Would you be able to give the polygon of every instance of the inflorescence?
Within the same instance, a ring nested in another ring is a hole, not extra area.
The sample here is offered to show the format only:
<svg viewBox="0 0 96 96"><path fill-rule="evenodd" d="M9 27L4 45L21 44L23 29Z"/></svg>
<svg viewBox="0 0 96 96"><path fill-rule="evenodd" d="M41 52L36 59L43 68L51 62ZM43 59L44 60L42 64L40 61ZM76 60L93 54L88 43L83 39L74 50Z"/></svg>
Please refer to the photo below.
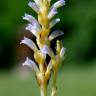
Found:
<svg viewBox="0 0 96 96"><path fill-rule="evenodd" d="M21 41L21 44L24 44L31 48L34 52L34 60L32 60L27 57L25 63L24 61L23 66L26 66L32 69L32 70L35 74L36 75L36 79L40 88L41 92L41 96L47 96L47 91L48 81L50 80L50 76L53 72L53 78L52 91L51 96L56 96L57 92L56 80L59 66L62 60L64 59L65 49L63 46L62 42L59 40L56 41L56 46L54 46L56 52L54 54L54 52L50 46L53 39L57 38L57 37L62 35L64 34L63 31L58 30L54 31L50 34L51 30L51 28L55 25L60 22L60 18L57 18L53 19L58 12L57 9L62 6L65 5L65 1L64 0L60 0L56 2L52 5L51 4L51 0L34 0L34 2L29 1L28 6L30 7L36 12L38 16L37 19L31 15L30 15L26 13L25 12L25 16L23 16L23 19L28 21L29 23L25 30L27 30L33 34L36 38L36 43L30 39L26 37ZM50 59L47 63L46 59L49 55Z"/></svg>

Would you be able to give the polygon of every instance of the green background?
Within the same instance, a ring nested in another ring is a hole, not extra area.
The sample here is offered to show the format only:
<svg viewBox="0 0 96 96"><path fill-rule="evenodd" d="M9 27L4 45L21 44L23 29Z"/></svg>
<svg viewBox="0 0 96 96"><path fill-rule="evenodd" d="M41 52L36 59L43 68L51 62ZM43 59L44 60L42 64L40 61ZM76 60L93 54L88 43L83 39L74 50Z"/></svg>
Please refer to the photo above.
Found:
<svg viewBox="0 0 96 96"><path fill-rule="evenodd" d="M63 61L59 71L57 83L58 87L58 96L96 96L96 0L66 0L66 5L63 7L58 9L59 13L56 17L60 17L61 18L61 22L55 26L52 30L57 30L55 29L63 30L65 34L61 38L63 42L64 46L67 50L66 51L66 59ZM25 36L32 38L34 37L28 32L26 32L25 27L28 23L22 20L22 18L25 12L28 13L33 14L31 15L36 16L36 13L33 12L32 9L27 6L28 0L0 0L0 96L40 96L39 93L39 89L37 85L33 75L31 75L29 71L25 68L22 68L22 61L23 63L26 57L26 56L33 57L32 54L31 50L25 46L20 46L19 44L21 39ZM58 0L52 0L52 3L56 1ZM50 85L49 88L50 90Z"/></svg>

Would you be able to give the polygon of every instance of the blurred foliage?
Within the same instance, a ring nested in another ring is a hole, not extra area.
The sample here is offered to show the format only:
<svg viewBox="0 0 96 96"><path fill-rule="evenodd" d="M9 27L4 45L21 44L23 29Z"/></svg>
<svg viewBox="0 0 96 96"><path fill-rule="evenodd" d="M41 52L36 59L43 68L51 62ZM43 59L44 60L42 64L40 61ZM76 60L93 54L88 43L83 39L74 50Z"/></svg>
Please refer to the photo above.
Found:
<svg viewBox="0 0 96 96"><path fill-rule="evenodd" d="M57 82L58 88L58 96L96 96L96 70L96 66L89 68L86 70L87 69L82 70L81 68L72 68L74 69L70 68L66 69L63 71L59 73L58 78L58 84ZM20 72L17 76L17 74L13 74L13 71L12 74L7 74L9 73L5 74L0 74L0 96L41 96L39 95L40 91L39 93L39 88L37 84L36 85L36 81L33 77L33 75L32 75L26 78L26 74L20 74ZM52 86L48 86L50 91L51 88L50 87ZM49 94L48 96L50 96Z"/></svg>
<svg viewBox="0 0 96 96"><path fill-rule="evenodd" d="M63 6L65 7L59 9L59 14L56 16L59 16L61 18L61 22L55 26L52 30L58 29L63 30L65 34L63 38L63 41L64 45L67 49L67 56L66 63L71 62L77 62L78 65L80 63L85 64L81 62L91 62L95 60L96 60L96 20L96 10L95 12L96 6L96 0L66 0L66 6ZM23 14L26 12L27 12L34 15L35 16L36 14L27 6L28 0L0 0L0 68L4 68L9 67L15 63L15 62L14 58L16 57L15 54L16 42L20 42L17 38L21 35L23 35L23 31L22 33L21 30L18 30L23 26L25 22L22 19ZM53 0L53 2L57 1L58 0Z"/></svg>

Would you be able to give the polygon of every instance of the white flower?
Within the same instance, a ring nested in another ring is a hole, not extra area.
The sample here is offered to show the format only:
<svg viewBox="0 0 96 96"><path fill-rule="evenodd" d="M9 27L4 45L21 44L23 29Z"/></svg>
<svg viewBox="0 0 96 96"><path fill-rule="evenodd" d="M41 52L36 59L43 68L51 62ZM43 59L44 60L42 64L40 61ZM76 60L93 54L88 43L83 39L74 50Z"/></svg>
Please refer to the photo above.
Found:
<svg viewBox="0 0 96 96"><path fill-rule="evenodd" d="M42 28L35 23L32 24L28 24L28 27L27 25L26 30L31 31L29 32L33 32L31 33L35 36L37 36L41 29Z"/></svg>
<svg viewBox="0 0 96 96"><path fill-rule="evenodd" d="M64 59L65 51L66 53L66 48L62 47L61 51L60 52L60 56L63 60Z"/></svg>
<svg viewBox="0 0 96 96"><path fill-rule="evenodd" d="M57 37L63 35L65 33L63 31L57 30L55 31L54 31L50 34L49 39L51 41Z"/></svg>
<svg viewBox="0 0 96 96"><path fill-rule="evenodd" d="M28 6L32 8L35 12L39 13L40 11L39 6L35 3L30 1L28 4Z"/></svg>
<svg viewBox="0 0 96 96"><path fill-rule="evenodd" d="M50 22L50 28L51 28L55 25L60 22L60 18L57 18L53 20Z"/></svg>
<svg viewBox="0 0 96 96"><path fill-rule="evenodd" d="M26 13L25 14L23 17L23 19L29 21L31 23L36 21L36 19L32 16Z"/></svg>
<svg viewBox="0 0 96 96"><path fill-rule="evenodd" d="M24 38L20 43L20 44L24 44L31 48L35 53L38 49L34 42L28 38L24 37Z"/></svg>
<svg viewBox="0 0 96 96"><path fill-rule="evenodd" d="M32 24L36 24L38 28L39 26L40 28L40 26L38 22L35 18L34 16L33 18L33 16L26 13L25 14L23 17L23 19L28 21Z"/></svg>
<svg viewBox="0 0 96 96"><path fill-rule="evenodd" d="M65 5L65 0L60 0L56 2L51 6L54 8L58 8L64 5Z"/></svg>
<svg viewBox="0 0 96 96"><path fill-rule="evenodd" d="M30 68L35 72L39 72L39 70L35 62L27 57L26 60L26 61L21 65L26 66Z"/></svg>
<svg viewBox="0 0 96 96"><path fill-rule="evenodd" d="M26 28L26 29L30 31L32 30L32 27L34 31L34 27L36 30L36 31L40 31L41 29L41 27L37 20L35 19L36 18L32 16L26 13L25 12L25 16L23 16L23 19L29 21L31 23L27 25L29 26ZM33 33L34 33L35 32L33 32Z"/></svg>
<svg viewBox="0 0 96 96"><path fill-rule="evenodd" d="M51 8L50 13L49 11L48 18L50 19L56 15L58 13L56 8Z"/></svg>
<svg viewBox="0 0 96 96"><path fill-rule="evenodd" d="M46 45L43 45L45 46L41 49L40 49L43 54L48 54L51 58L55 58L54 52L50 49L52 48L50 48Z"/></svg>
<svg viewBox="0 0 96 96"><path fill-rule="evenodd" d="M35 3L39 6L41 6L43 1L44 0L34 0Z"/></svg>

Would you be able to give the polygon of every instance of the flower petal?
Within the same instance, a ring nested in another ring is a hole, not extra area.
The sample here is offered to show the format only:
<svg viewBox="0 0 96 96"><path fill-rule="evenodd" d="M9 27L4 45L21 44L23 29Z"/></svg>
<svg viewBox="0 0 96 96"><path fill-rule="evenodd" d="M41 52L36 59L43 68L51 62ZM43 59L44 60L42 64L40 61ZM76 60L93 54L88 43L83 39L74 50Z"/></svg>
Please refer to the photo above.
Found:
<svg viewBox="0 0 96 96"><path fill-rule="evenodd" d="M28 6L32 8L35 12L39 13L40 11L39 6L35 3L30 1L28 4Z"/></svg>
<svg viewBox="0 0 96 96"><path fill-rule="evenodd" d="M31 23L34 21L36 21L34 17L26 13L25 14L23 17L23 19L29 21Z"/></svg>
<svg viewBox="0 0 96 96"><path fill-rule="evenodd" d="M56 3L54 3L52 7L54 8L58 8L64 5L65 5L65 0L61 0L57 1Z"/></svg>
<svg viewBox="0 0 96 96"><path fill-rule="evenodd" d="M38 49L33 41L28 38L24 37L24 38L21 42L20 44L24 44L31 48L35 53Z"/></svg>
<svg viewBox="0 0 96 96"><path fill-rule="evenodd" d="M50 28L51 28L55 25L60 22L60 18L57 18L53 20L50 22Z"/></svg>
<svg viewBox="0 0 96 96"><path fill-rule="evenodd" d="M41 49L39 50L44 54L48 54L51 58L55 58L55 56L52 50L51 51L51 47L50 49L47 45L43 45L45 46Z"/></svg>
<svg viewBox="0 0 96 96"><path fill-rule="evenodd" d="M26 61L21 65L26 66L30 68L35 72L38 72L39 70L35 62L27 57L26 60Z"/></svg>
<svg viewBox="0 0 96 96"><path fill-rule="evenodd" d="M51 8L50 13L49 11L48 18L50 19L56 15L58 13L56 8Z"/></svg>
<svg viewBox="0 0 96 96"><path fill-rule="evenodd" d="M60 56L63 60L64 59L64 55L65 55L66 48L62 47L61 51L60 52Z"/></svg>
<svg viewBox="0 0 96 96"><path fill-rule="evenodd" d="M34 17L30 15L25 13L25 16L23 16L23 19L29 21L31 23L27 25L29 26L26 27L26 31L27 30L31 31L36 37L37 32L40 32L41 28L40 24L38 22Z"/></svg>
<svg viewBox="0 0 96 96"><path fill-rule="evenodd" d="M30 33L31 31L33 35L36 36L37 36L38 32L40 32L41 28L42 27L38 26L35 22L34 24L28 24L28 27L27 25L26 30L30 31Z"/></svg>
<svg viewBox="0 0 96 96"><path fill-rule="evenodd" d="M57 31L53 31L49 37L49 40L53 40L55 38L64 34L64 32L59 30L55 30Z"/></svg>
<svg viewBox="0 0 96 96"><path fill-rule="evenodd" d="M31 31L33 35L36 36L37 36L37 30L35 24L34 25L30 24L28 24L28 27L27 25L26 30L30 31L30 33Z"/></svg>
<svg viewBox="0 0 96 96"><path fill-rule="evenodd" d="M33 17L33 16L26 13L25 14L23 17L23 19L29 21L31 23L37 23L35 24L39 25L38 21L34 18L36 17Z"/></svg>
<svg viewBox="0 0 96 96"><path fill-rule="evenodd" d="M42 2L42 0L34 0L35 3L39 6L41 6Z"/></svg>
<svg viewBox="0 0 96 96"><path fill-rule="evenodd" d="M34 16L33 18L33 16L26 13L25 12L25 16L23 16L23 19L29 21L32 25L36 25L37 28L40 28L40 24L39 23L35 18Z"/></svg>

